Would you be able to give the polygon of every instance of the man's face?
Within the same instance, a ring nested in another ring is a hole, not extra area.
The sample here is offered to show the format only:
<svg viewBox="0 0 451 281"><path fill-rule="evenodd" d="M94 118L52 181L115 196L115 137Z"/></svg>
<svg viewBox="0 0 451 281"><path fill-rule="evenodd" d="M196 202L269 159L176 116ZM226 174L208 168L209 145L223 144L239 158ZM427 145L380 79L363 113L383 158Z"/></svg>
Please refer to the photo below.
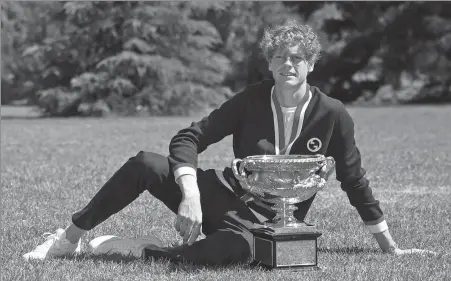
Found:
<svg viewBox="0 0 451 281"><path fill-rule="evenodd" d="M269 63L269 69L272 73L275 81L289 84L293 86L302 84L306 79L309 72L313 71L314 65L307 62L304 50L299 46L292 46L287 48L279 48L277 49Z"/></svg>

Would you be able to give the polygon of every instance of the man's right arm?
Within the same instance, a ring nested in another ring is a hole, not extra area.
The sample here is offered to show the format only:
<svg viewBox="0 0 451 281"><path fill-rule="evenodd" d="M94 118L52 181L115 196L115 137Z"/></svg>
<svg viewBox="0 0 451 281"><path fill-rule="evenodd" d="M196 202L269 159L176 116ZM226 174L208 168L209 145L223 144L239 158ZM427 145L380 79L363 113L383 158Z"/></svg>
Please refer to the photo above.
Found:
<svg viewBox="0 0 451 281"><path fill-rule="evenodd" d="M172 138L169 148L170 154L168 158L170 167L174 175L175 180L181 189L182 197L175 224L175 228L183 238L185 243L192 244L201 232L202 214L200 199L200 194L197 182L197 176L198 154L205 150L209 145L216 142L233 133L241 121L246 105L247 93L242 92L237 94L224 103L220 107L198 122L193 122L191 126L180 131Z"/></svg>
<svg viewBox="0 0 451 281"><path fill-rule="evenodd" d="M174 175L175 179L183 175L196 175L198 164L198 154L204 151L208 146L221 140L228 135L233 134L242 120L246 106L248 95L247 90L242 91L225 102L218 108L212 111L209 115L198 122L193 122L190 126L179 131L171 140L169 147L169 156L168 156L170 167Z"/></svg>

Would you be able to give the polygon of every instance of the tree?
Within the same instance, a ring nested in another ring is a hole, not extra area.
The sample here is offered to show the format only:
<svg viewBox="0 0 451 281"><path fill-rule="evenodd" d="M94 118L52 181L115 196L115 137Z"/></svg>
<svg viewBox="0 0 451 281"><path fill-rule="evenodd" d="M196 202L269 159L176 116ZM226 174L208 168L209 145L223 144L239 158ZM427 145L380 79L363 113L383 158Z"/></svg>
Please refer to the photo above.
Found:
<svg viewBox="0 0 451 281"><path fill-rule="evenodd" d="M52 2L26 2L4 1L1 6L1 27L2 31L1 36L2 60L1 65L2 74L1 78L2 94L2 104L7 103L12 100L24 98L29 95L34 86L32 81L28 80L29 70L23 63L21 59L21 53L24 47L31 44L41 43L46 38L48 34L54 32L54 25L52 25L52 20L49 15L55 10L56 4Z"/></svg>
<svg viewBox="0 0 451 281"><path fill-rule="evenodd" d="M221 38L215 27L205 19L208 9L221 9L217 4L202 4L186 2L66 2L59 4L59 9L52 15L53 19L60 21L59 30L49 36L41 43L36 43L27 47L22 54L23 65L30 69L29 75L36 86L38 103L48 115L62 116L103 114L112 111L122 114L136 113L137 110L144 110L151 114L186 114L204 107L214 105L224 100L231 92L221 85L230 69L230 63L227 57L214 50L216 45L222 44Z"/></svg>
<svg viewBox="0 0 451 281"><path fill-rule="evenodd" d="M451 66L450 54L451 50L451 4L441 2L373 2L362 3L352 2L331 2L323 5L309 14L308 21L314 24L324 34L323 43L325 49L323 58L317 65L310 81L319 85L332 96L346 102L352 102L358 100L372 100L378 102L402 103L417 102L451 102L450 89L451 79L448 74Z"/></svg>

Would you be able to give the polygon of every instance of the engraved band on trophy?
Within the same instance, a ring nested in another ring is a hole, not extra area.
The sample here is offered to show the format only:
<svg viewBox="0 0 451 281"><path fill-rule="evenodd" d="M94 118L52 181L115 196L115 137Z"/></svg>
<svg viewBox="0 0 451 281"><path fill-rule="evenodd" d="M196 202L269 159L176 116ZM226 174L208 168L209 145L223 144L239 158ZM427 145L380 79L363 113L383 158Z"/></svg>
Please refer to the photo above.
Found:
<svg viewBox="0 0 451 281"><path fill-rule="evenodd" d="M244 190L256 198L268 204L277 213L272 221L266 222L260 228L252 229L254 238L253 257L256 262L271 269L280 268L288 268L293 269L303 267L317 267L317 238L322 235L315 226L298 221L292 213L298 208L294 204L307 200L326 186L328 176L332 173L336 163L333 158L318 154L316 155L260 155L250 156L243 159L233 159L232 168L235 176L240 182Z"/></svg>

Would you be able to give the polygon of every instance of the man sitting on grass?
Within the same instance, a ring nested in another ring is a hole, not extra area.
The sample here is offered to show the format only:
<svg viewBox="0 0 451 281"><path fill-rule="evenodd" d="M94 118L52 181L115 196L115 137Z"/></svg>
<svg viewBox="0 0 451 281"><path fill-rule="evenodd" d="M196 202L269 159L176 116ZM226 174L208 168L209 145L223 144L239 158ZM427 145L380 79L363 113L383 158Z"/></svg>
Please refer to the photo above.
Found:
<svg viewBox="0 0 451 281"><path fill-rule="evenodd" d="M361 164L361 156L355 142L353 120L341 102L326 95L317 88L307 83L307 76L313 70L320 53L320 46L317 36L312 29L293 20L289 20L285 23L266 30L260 44L274 79L251 85L227 101L203 119L178 132L170 141L168 157L150 152L140 152L128 160L104 185L86 206L72 216L71 224L65 229L59 229L33 251L25 254L24 259L42 259L80 252L80 239L85 232L92 229L131 203L145 190L161 201L177 215L175 228L183 238L184 244L180 247L161 249L155 252L173 259L200 264L222 265L237 262L250 261L253 240L250 229L273 217L275 212L257 199L246 202L240 199L244 192L229 166L221 171L212 169L204 170L198 168L198 154L204 151L208 146L221 140L226 136L233 135L233 150L236 158L244 158L251 155L280 155L299 154L308 155L321 154L334 157L336 164L336 177L363 221L383 252L397 254L430 252L418 249L401 250L392 238L379 203L374 197ZM141 257L142 247L152 243L152 239L129 239L110 236L97 238L90 243L92 253L127 253ZM296 205L295 217L302 222L315 197ZM202 231L207 238L196 241Z"/></svg>

